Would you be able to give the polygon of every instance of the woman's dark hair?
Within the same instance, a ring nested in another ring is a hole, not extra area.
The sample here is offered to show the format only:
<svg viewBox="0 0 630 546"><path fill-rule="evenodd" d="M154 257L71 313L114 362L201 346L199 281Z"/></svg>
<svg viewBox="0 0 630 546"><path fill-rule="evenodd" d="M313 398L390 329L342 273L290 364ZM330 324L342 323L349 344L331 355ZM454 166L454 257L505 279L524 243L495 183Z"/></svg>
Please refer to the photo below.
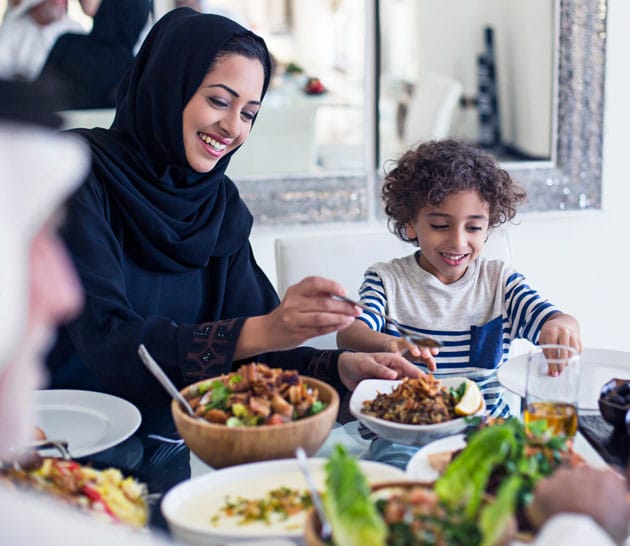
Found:
<svg viewBox="0 0 630 546"><path fill-rule="evenodd" d="M496 227L512 219L516 213L516 206L525 200L526 193L498 163L494 156L478 147L455 139L423 143L403 154L394 167L386 176L382 191L382 196L390 228L402 240L412 242L406 234L405 225L415 222L421 208L428 205L436 207L440 205L448 195L462 191L472 190L477 192L481 200L489 204L489 227Z"/></svg>
<svg viewBox="0 0 630 546"><path fill-rule="evenodd" d="M271 75L270 56L262 40L251 33L235 35L222 46L208 70L211 71L218 60L230 54L237 54L250 59L259 60L263 67L264 71L264 78L267 83Z"/></svg>

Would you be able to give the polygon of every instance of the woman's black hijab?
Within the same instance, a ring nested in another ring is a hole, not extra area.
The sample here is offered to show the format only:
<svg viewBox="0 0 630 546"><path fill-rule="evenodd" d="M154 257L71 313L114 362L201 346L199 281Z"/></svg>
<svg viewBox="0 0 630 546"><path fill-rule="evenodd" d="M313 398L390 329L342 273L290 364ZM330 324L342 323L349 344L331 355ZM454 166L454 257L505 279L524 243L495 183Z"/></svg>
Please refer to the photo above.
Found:
<svg viewBox="0 0 630 546"><path fill-rule="evenodd" d="M45 80L54 80L63 87L60 96L62 109L110 108L115 105L117 86L134 59L134 48L150 14L150 0L102 0L94 17L92 31L87 34L68 33L59 37L50 52L38 79Z"/></svg>
<svg viewBox="0 0 630 546"><path fill-rule="evenodd" d="M263 40L228 18L210 14L201 14L189 8L181 8L169 12L155 24L145 40L130 70L120 84L116 116L110 129L77 130L91 143L93 151L93 173L109 190L113 204L124 223L126 244L132 244L134 257L146 268L166 271L181 272L205 266L212 256L226 257L246 243L251 229L252 219L235 186L225 173L232 152L223 157L209 173L198 173L187 164L183 142L182 115L185 106L201 84L218 52L235 35L250 34L263 45L266 60L264 85L261 94L261 100L269 84L270 58Z"/></svg>

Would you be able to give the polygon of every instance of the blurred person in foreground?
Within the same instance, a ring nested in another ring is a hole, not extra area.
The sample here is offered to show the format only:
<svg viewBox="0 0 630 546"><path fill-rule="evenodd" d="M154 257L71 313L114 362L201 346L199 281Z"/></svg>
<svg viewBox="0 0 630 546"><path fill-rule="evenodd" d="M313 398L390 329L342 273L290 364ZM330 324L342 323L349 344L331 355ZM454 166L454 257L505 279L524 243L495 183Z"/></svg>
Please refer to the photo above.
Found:
<svg viewBox="0 0 630 546"><path fill-rule="evenodd" d="M18 3L10 5L0 26L0 78L13 79L33 80L37 78L55 42L62 34L70 32L77 33L86 33L85 29L67 14L67 0L22 0ZM89 10L93 8L93 1L80 0L83 10L89 15Z"/></svg>
<svg viewBox="0 0 630 546"><path fill-rule="evenodd" d="M560 545L583 546L607 546L628 543L628 526L630 522L630 507L627 488L627 481L610 469L595 469L585 464L574 469L560 469L549 477L542 480L536 485L532 502L528 508L528 517L540 530L535 541L535 546L553 546Z"/></svg>
<svg viewBox="0 0 630 546"><path fill-rule="evenodd" d="M46 384L42 360L49 347L57 325L75 315L83 302L82 290L64 246L56 232L62 217L61 205L83 179L88 169L89 157L86 146L76 137L59 135L55 130L60 120L43 109L46 97L25 82L0 82L0 251L3 257L0 272L0 411L0 460L11 460L15 453L14 449L29 443L33 432L33 390ZM112 544L118 543L138 546L164 543L160 536L138 533L127 528L97 521L53 500L20 491L0 483L0 545L53 545Z"/></svg>

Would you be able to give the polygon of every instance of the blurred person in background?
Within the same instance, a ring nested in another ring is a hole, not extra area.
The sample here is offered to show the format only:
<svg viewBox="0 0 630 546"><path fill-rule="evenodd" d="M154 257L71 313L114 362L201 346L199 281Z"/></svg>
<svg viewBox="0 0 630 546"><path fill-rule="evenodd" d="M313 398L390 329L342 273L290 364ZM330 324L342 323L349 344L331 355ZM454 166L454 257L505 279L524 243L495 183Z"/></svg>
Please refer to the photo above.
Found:
<svg viewBox="0 0 630 546"><path fill-rule="evenodd" d="M92 30L87 34L68 33L61 36L53 46L39 77L43 81L53 80L58 86L59 108L64 109L89 109L114 107L118 84L133 61L134 49L149 18L151 11L151 0L102 0L93 20Z"/></svg>
<svg viewBox="0 0 630 546"><path fill-rule="evenodd" d="M0 27L0 78L34 80L39 74L51 49L59 36L67 32L84 33L85 30L80 23L69 17L67 10L67 0L22 0L17 3L10 4ZM99 0L79 0L82 8L87 15L93 14Z"/></svg>
<svg viewBox="0 0 630 546"><path fill-rule="evenodd" d="M245 28L251 29L251 24L243 16L232 9L228 9L216 6L217 3L212 0L175 0L175 8L184 7L188 7L202 13L222 15L235 21Z"/></svg>

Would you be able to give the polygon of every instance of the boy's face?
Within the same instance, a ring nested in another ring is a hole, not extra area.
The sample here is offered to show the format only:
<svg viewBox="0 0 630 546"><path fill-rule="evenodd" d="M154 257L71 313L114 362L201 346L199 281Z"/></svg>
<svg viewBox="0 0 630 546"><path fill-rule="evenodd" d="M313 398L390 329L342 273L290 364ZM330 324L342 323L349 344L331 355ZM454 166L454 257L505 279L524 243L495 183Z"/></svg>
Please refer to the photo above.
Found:
<svg viewBox="0 0 630 546"><path fill-rule="evenodd" d="M458 192L447 196L439 207L428 205L420 210L414 223L406 226L407 235L411 239L417 238L421 251L420 266L437 277L444 284L453 283L462 277L470 264L478 258L487 237L489 225L489 204L481 200L477 192L471 190Z"/></svg>

